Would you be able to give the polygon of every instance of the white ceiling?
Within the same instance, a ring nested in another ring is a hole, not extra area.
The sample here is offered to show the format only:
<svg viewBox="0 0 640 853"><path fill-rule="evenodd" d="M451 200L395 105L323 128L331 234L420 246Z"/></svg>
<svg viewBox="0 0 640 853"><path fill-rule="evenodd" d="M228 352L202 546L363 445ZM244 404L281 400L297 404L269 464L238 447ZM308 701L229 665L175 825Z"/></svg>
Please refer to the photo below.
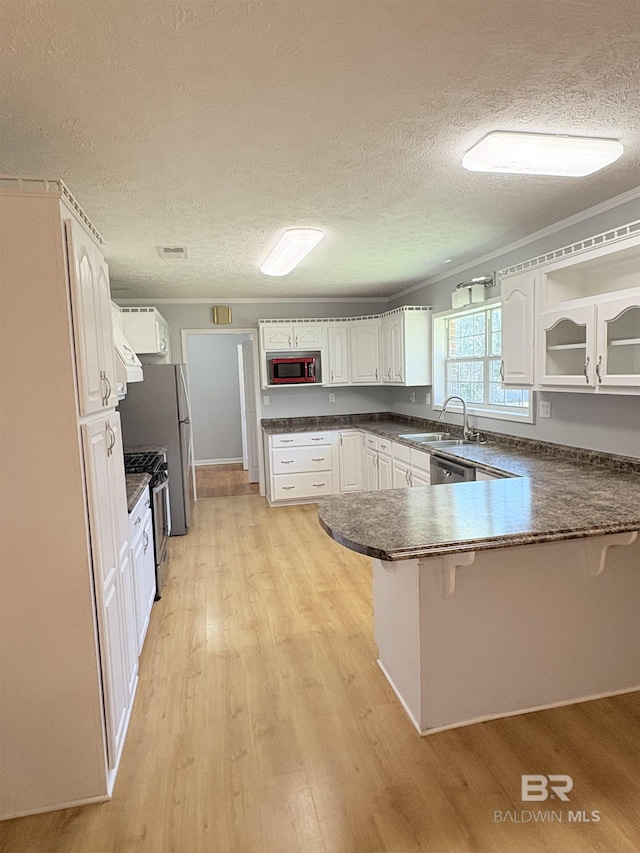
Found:
<svg viewBox="0 0 640 853"><path fill-rule="evenodd" d="M63 178L106 239L115 296L184 298L385 296L444 271L447 257L456 266L640 184L640 5L637 0L335 0L217 0L179 3L96 0L45 2L0 0L2 58L0 172ZM477 140L495 128L620 138L626 149L621 161L584 179L485 175L462 170L461 156ZM317 226L328 235L302 266L285 278L266 278L258 270L279 228ZM161 260L156 249L158 245L188 245L188 261Z"/></svg>

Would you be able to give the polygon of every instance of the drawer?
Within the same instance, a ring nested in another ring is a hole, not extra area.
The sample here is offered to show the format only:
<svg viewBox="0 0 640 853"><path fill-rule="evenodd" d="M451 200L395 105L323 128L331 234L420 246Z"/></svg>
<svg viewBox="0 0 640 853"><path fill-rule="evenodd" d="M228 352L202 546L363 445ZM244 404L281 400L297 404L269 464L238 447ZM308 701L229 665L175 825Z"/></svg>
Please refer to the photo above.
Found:
<svg viewBox="0 0 640 853"><path fill-rule="evenodd" d="M321 472L280 475L272 477L272 500L290 500L314 498L332 494L333 488L333 478L331 470Z"/></svg>
<svg viewBox="0 0 640 853"><path fill-rule="evenodd" d="M276 449L272 450L272 471L274 475L328 470L332 470L332 446L320 445L312 447L297 447Z"/></svg>
<svg viewBox="0 0 640 853"><path fill-rule="evenodd" d="M430 468L431 454L412 448L410 450L410 460L412 467L414 467L424 471L430 472Z"/></svg>
<svg viewBox="0 0 640 853"><path fill-rule="evenodd" d="M314 432L294 433L271 435L271 448L327 445L332 445L332 431L323 431L321 432Z"/></svg>
<svg viewBox="0 0 640 853"><path fill-rule="evenodd" d="M378 448L378 436L368 433L364 433L364 442L365 446L377 450Z"/></svg>
<svg viewBox="0 0 640 853"><path fill-rule="evenodd" d="M136 537L140 535L145 525L147 518L151 513L151 498L149 488L142 494L129 515L130 542L133 543Z"/></svg>
<svg viewBox="0 0 640 853"><path fill-rule="evenodd" d="M393 442L389 439L378 437L378 451L391 455Z"/></svg>
<svg viewBox="0 0 640 853"><path fill-rule="evenodd" d="M401 444L397 442L393 442L393 458L410 464L411 458L411 449L407 445Z"/></svg>

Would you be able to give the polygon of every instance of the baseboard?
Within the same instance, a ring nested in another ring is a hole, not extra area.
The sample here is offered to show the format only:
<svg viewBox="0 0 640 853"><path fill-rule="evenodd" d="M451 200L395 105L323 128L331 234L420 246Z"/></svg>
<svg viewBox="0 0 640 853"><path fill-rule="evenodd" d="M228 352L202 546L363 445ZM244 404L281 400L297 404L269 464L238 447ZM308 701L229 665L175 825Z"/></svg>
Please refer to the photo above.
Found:
<svg viewBox="0 0 640 853"><path fill-rule="evenodd" d="M238 463L243 463L243 457L238 457L236 458L225 458L213 459L197 460L193 463L195 467L202 466L220 465Z"/></svg>
<svg viewBox="0 0 640 853"><path fill-rule="evenodd" d="M73 801L49 805L28 810L5 814L0 817L1 821L30 816L36 814L41 814L71 808L108 801L112 798L109 794L105 794L98 796L80 799Z"/></svg>

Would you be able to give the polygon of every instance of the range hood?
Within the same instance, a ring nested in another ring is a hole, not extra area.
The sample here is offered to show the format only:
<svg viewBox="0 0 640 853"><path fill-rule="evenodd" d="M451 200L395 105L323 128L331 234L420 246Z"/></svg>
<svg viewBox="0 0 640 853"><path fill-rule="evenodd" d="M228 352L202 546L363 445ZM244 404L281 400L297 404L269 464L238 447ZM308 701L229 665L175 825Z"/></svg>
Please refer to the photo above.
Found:
<svg viewBox="0 0 640 853"><path fill-rule="evenodd" d="M116 370L116 376L119 393L121 388L125 383L143 381L143 373L141 363L133 349L127 340L123 332L115 322L113 328L113 334L115 354Z"/></svg>

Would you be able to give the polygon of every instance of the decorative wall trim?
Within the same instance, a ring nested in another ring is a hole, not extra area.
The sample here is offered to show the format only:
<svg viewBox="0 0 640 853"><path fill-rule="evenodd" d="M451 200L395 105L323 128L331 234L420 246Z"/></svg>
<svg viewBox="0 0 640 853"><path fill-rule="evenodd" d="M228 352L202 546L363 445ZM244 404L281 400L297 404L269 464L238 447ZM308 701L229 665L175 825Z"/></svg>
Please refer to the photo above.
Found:
<svg viewBox="0 0 640 853"><path fill-rule="evenodd" d="M375 320L394 315L401 314L407 312L429 312L433 310L430 306L403 306L378 314L374 314L349 317L313 318L291 318L269 319L258 319L258 326L292 324L331 324L367 320Z"/></svg>
<svg viewBox="0 0 640 853"><path fill-rule="evenodd" d="M583 253L605 245L609 245L636 235L640 236L640 219L627 224L593 236L534 258L501 270L498 274L501 278Z"/></svg>
<svg viewBox="0 0 640 853"><path fill-rule="evenodd" d="M218 294L207 298L160 298L144 297L134 298L119 296L114 293L112 297L119 305L137 305L143 303L152 305L159 304L203 304L212 305L216 302L223 301L229 304L323 304L350 303L388 303L395 296L385 297L319 297L315 298L299 297L284 298L278 297L230 298Z"/></svg>

